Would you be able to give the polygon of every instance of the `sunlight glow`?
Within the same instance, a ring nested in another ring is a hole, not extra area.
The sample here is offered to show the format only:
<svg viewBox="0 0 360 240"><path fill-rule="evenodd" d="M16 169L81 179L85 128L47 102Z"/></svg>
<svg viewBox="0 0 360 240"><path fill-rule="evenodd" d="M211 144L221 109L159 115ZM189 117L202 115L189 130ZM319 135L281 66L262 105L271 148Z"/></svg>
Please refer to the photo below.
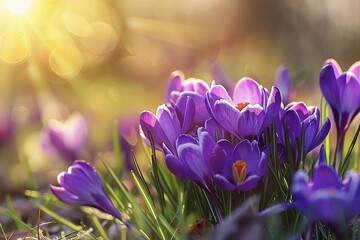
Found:
<svg viewBox="0 0 360 240"><path fill-rule="evenodd" d="M3 0L4 7L11 13L16 15L20 15L26 13L31 8L32 4L32 0Z"/></svg>
<svg viewBox="0 0 360 240"><path fill-rule="evenodd" d="M30 41L27 35L25 34L17 31L11 30L0 34L0 59L7 63L12 64L18 64L26 60L28 57L31 51L31 46Z"/></svg>

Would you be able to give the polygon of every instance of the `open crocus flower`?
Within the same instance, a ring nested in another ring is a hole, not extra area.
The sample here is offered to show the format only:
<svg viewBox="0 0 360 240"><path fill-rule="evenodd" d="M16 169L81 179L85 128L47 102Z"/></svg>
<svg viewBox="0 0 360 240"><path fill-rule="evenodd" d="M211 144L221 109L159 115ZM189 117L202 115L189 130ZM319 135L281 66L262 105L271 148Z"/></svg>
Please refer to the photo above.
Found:
<svg viewBox="0 0 360 240"><path fill-rule="evenodd" d="M269 126L273 117L277 117L281 103L281 98L279 90L274 86L270 94L266 89L250 78L243 78L235 86L232 99L222 85L212 85L207 94L206 98L209 110L213 118L226 130L240 139L251 138L258 138L263 131Z"/></svg>
<svg viewBox="0 0 360 240"><path fill-rule="evenodd" d="M206 93L209 89L208 84L202 80L193 78L185 79L182 73L176 70L172 75L167 86L165 93L166 99L176 110L179 115L187 115L186 103L189 97L194 103L196 107L196 111L193 120L192 124L203 126L204 123L210 116L206 106L205 97Z"/></svg>
<svg viewBox="0 0 360 240"><path fill-rule="evenodd" d="M154 142L155 148L162 151L163 149L163 144L165 144L170 151L175 152L175 142L177 138L180 134L187 133L191 125L194 116L195 110L194 104L191 99L188 98L186 103L184 103L187 111L185 111L186 115L181 116L180 118L173 107L164 105L159 106L157 109L156 115L149 111L145 111L141 112L140 117L140 134L145 141L150 147L150 143L151 137Z"/></svg>
<svg viewBox="0 0 360 240"><path fill-rule="evenodd" d="M214 180L217 185L226 190L230 190L249 191L257 186L261 178L264 174L266 170L267 166L267 159L265 153L261 152L256 141L251 142L247 140L243 140L234 147L228 140L222 140L218 143L226 154L226 161L221 168L217 168L214 176Z"/></svg>
<svg viewBox="0 0 360 240"><path fill-rule="evenodd" d="M330 128L330 122L328 118L325 121L321 127L320 126L321 118L319 109L316 107L308 107L302 102L297 102L287 106L287 108L282 118L283 123L284 122L289 139L291 147L295 153L295 159L300 155L297 143L302 141L302 130L303 128L304 134L303 144L304 148L303 153L304 156L316 147L320 145L325 138L329 132ZM286 143L285 136L282 126L279 130L280 139L284 145Z"/></svg>
<svg viewBox="0 0 360 240"><path fill-rule="evenodd" d="M352 121L360 110L360 61L353 64L348 71L343 72L335 60L331 59L326 61L320 74L320 87L324 97L330 106L332 111L337 130L338 136L342 139Z"/></svg>
<svg viewBox="0 0 360 240"><path fill-rule="evenodd" d="M358 173L352 170L348 172L346 177L342 180L340 178L333 167L327 165L326 166L323 147L320 153L320 158L319 165L316 166L313 173L312 179L310 180L307 173L301 169L295 174L291 190L294 200L294 205L312 222L320 221L329 225L338 233L341 225L345 224L357 214L360 212L360 206L358 202L360 198L360 177Z"/></svg>
<svg viewBox="0 0 360 240"><path fill-rule="evenodd" d="M89 163L80 160L76 160L68 170L68 172L63 172L58 175L58 181L61 187L54 186L50 186L52 193L60 200L67 204L75 206L87 206L96 208L104 212L109 214L123 222L128 226L131 226L128 222L123 220L123 218L121 214L116 208L106 193L101 180L99 176L93 167Z"/></svg>
<svg viewBox="0 0 360 240"><path fill-rule="evenodd" d="M225 156L223 151L216 143L211 133L210 133L203 128L199 128L197 132L197 137L184 134L179 136L176 141L176 152L175 154L168 150L165 152L166 156L165 158L166 164L170 171L176 176L182 179L186 179L194 181L210 192L213 190L213 181L212 177L214 169L221 167Z"/></svg>
<svg viewBox="0 0 360 240"><path fill-rule="evenodd" d="M80 158L87 143L88 139L88 128L85 119L81 114L76 112L71 115L65 122L61 122L57 120L53 119L49 121L48 125L43 132L42 145L45 150L49 152L55 152L70 162Z"/></svg>

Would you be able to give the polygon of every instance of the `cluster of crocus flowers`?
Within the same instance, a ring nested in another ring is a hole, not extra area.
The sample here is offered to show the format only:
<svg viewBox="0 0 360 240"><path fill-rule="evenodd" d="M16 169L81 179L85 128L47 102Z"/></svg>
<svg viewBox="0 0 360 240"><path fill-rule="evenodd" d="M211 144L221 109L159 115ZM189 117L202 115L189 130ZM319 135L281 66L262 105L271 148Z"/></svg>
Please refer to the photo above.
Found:
<svg viewBox="0 0 360 240"><path fill-rule="evenodd" d="M232 85L226 80L227 86L213 82L209 84L202 80L193 78L186 79L181 72L175 72L170 78L165 93L165 103L158 107L156 113L144 110L140 115L140 135L148 146L163 153L168 170L178 178L192 182L204 190L216 210L217 220L221 223L224 215L229 213L232 207L224 206L226 197L231 200L238 197L236 201L240 205L249 196L256 195L263 197L269 192L266 188L269 184L279 184L268 198L264 198L270 202L259 206L260 213L257 220L268 214L283 211L291 207L296 209L308 219L311 224L321 222L330 226L339 237L347 229L348 223L360 210L356 202L360 197L360 175L352 170L342 179L343 174L348 166L344 165L340 175L336 165L332 166L326 163L324 149L320 150L319 163L308 161L307 156L311 151L320 146L328 135L331 127L329 118L322 118L319 107L307 105L301 101L288 103L293 94L288 70L284 68L279 71L276 83L270 91L252 78L244 77ZM356 63L346 72L342 73L335 61L330 60L325 63L320 75L320 88L332 111L339 139L343 139L352 121L360 110L360 101L359 94L353 94L360 92L360 64ZM110 214L126 223L105 192L99 177L90 165L81 161L75 161L67 173L61 173L58 178L60 187L51 187L54 194L65 203L78 206L92 206ZM286 202L268 208L273 202Z"/></svg>
<svg viewBox="0 0 360 240"><path fill-rule="evenodd" d="M296 154L295 159L286 159L294 162L294 166L298 166L298 143L302 141L304 146L302 156L321 144L331 128L329 120L320 126L320 110L315 107L308 107L303 103L294 103L284 106L279 89L275 86L269 91L253 79L246 77L241 79L232 87L231 96L225 87L214 82L210 86L204 81L192 78L186 80L181 73L176 72L170 79L165 95L167 102L158 107L156 114L146 111L142 112L140 116L140 130L145 141L149 146L154 145L156 149L164 152L167 166L178 178L194 181L209 192L216 186L229 191L249 191L255 188L267 171L267 146L265 134L271 130L272 126L276 126L277 139L272 139L284 148L286 144L284 131L289 136L291 145ZM282 123L286 123L284 129Z"/></svg>

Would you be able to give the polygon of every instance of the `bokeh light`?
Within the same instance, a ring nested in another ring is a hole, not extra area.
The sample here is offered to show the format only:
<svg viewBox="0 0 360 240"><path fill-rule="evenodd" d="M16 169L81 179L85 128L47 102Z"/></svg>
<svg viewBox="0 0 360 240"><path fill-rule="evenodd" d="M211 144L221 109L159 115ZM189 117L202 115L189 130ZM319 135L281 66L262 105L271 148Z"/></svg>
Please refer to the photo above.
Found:
<svg viewBox="0 0 360 240"><path fill-rule="evenodd" d="M29 40L28 36L20 32L12 30L4 32L0 35L0 57L4 62L12 64L16 64L20 63L26 59L29 55L31 50L30 40Z"/></svg>
<svg viewBox="0 0 360 240"><path fill-rule="evenodd" d="M62 46L58 46L57 48L53 49L49 57L49 64L51 68L55 73L61 77L65 78L70 79L76 75L81 70L83 63L83 59L81 54L78 49L74 46L68 45L64 45Z"/></svg>
<svg viewBox="0 0 360 240"><path fill-rule="evenodd" d="M30 9L32 5L32 0L3 0L4 7L11 13L14 14L18 15L23 14L30 10Z"/></svg>

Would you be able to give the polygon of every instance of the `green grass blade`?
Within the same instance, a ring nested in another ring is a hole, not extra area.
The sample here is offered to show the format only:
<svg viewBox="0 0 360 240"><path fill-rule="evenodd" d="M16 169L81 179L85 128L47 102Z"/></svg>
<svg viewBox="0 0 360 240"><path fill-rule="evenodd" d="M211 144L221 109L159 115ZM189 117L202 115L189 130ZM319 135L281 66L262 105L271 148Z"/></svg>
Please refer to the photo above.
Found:
<svg viewBox="0 0 360 240"><path fill-rule="evenodd" d="M106 240L110 240L110 239L104 228L102 226L99 220L95 215L91 214L89 214L91 220L95 228L103 239Z"/></svg>
<svg viewBox="0 0 360 240"><path fill-rule="evenodd" d="M83 229L82 227L75 224L66 219L47 208L38 203L35 203L36 206L42 211L46 214L48 215L61 224L66 226L75 231L82 231Z"/></svg>
<svg viewBox="0 0 360 240"><path fill-rule="evenodd" d="M156 232L160 238L166 240L165 234L164 233L158 221L158 216L157 218L158 213L153 201L152 197L148 191L147 191L145 186L142 184L142 180L140 180L138 175L133 171L131 171L132 176L135 184L140 193L144 200L146 205L149 210L152 217L155 221L157 225L157 228L158 232Z"/></svg>
<svg viewBox="0 0 360 240"><path fill-rule="evenodd" d="M31 230L31 228L18 217L16 211L15 207L13 204L11 197L8 195L6 195L6 201L8 208L8 209L6 212L9 217L13 219L17 228L17 229L22 230Z"/></svg>
<svg viewBox="0 0 360 240"><path fill-rule="evenodd" d="M344 162L341 167L339 172L340 176L344 177L345 173L348 168L350 162L351 156L351 154L358 139L360 131L360 124L357 129L353 139L349 147L346 155L344 159Z"/></svg>
<svg viewBox="0 0 360 240"><path fill-rule="evenodd" d="M123 171L123 160L121 147L120 138L120 134L119 129L117 124L115 122L113 129L113 144L115 159L115 169L120 173L124 172Z"/></svg>
<svg viewBox="0 0 360 240"><path fill-rule="evenodd" d="M9 209L6 213L15 223L18 230L25 230L32 231L33 229L28 225L21 220L15 213L10 210Z"/></svg>

